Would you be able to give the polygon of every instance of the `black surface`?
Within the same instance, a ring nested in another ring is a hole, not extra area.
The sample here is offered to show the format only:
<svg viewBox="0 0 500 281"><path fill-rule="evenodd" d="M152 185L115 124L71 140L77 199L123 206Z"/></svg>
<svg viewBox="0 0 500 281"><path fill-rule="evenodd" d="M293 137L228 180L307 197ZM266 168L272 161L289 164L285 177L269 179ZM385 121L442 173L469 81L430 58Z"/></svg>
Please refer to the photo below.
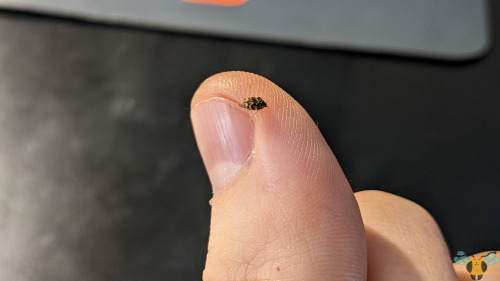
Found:
<svg viewBox="0 0 500 281"><path fill-rule="evenodd" d="M0 13L0 280L200 280L208 238L210 185L197 150L189 118L189 102L194 91L203 79L217 72L234 69L255 72L271 79L293 95L311 114L336 154L354 190L371 189L386 190L418 202L431 212L441 226L453 253L461 249L467 253L499 248L500 227L497 218L500 211L500 112L500 48L496 45L487 57L478 61L456 64L307 49L101 25L31 15ZM499 41L500 5L494 3L494 43Z"/></svg>

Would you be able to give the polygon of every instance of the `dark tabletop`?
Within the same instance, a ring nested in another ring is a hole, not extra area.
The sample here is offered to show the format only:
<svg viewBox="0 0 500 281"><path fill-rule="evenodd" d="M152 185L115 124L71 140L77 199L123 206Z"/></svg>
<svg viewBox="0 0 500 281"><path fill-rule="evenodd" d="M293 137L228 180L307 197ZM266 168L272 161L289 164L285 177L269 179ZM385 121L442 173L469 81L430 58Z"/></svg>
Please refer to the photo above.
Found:
<svg viewBox="0 0 500 281"><path fill-rule="evenodd" d="M500 227L497 219L500 212L500 46L500 4L493 1L494 44L491 53L479 60L460 63L450 63L286 46L81 22L65 19L6 12L0 13L0 270L1 280L200 280L205 258L210 216L210 185L196 146L189 117L189 105L192 94L203 79L219 71L244 70L263 75L280 85L304 106L316 122L338 158L354 190L375 189L388 191L413 200L425 207L438 221L450 246L450 256L460 249L471 254L478 251L499 249Z"/></svg>

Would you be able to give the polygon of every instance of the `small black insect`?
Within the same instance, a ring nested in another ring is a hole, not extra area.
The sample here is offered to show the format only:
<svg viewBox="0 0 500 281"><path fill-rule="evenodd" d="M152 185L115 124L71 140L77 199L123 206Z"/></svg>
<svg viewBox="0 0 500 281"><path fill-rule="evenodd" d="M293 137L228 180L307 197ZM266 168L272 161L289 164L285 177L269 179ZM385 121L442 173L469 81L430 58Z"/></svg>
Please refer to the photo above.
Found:
<svg viewBox="0 0 500 281"><path fill-rule="evenodd" d="M242 106L247 109L252 110L258 110L262 109L267 106L266 102L260 97L249 97L244 100Z"/></svg>

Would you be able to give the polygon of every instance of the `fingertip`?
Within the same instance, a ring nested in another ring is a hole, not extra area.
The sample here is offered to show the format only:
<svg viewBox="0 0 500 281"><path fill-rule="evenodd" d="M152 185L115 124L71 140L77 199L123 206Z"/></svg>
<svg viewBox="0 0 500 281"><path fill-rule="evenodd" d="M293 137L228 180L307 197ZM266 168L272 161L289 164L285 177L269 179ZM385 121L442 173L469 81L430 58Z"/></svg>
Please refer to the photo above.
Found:
<svg viewBox="0 0 500 281"><path fill-rule="evenodd" d="M369 268L368 273L369 280L384 280L388 281L405 280L456 280L456 276L450 260L448 248L440 229L431 214L418 204L402 197L382 191L371 190L354 193L359 205L366 230ZM425 263L419 262L425 256ZM392 266L396 263L398 267Z"/></svg>
<svg viewBox="0 0 500 281"><path fill-rule="evenodd" d="M331 150L308 113L289 95L274 83L258 75L242 72L225 72L213 76L204 81L194 96L192 102L192 117L198 142L201 120L223 124L214 130L226 130L231 122L220 122L213 119L233 120L213 113L213 118L197 116L199 109L215 101L225 100L234 114L239 114L252 125L251 150L248 160L227 184L215 193L212 202L212 218L209 248L204 276L205 280L316 280L348 277L354 280L362 280L366 274L366 249L364 231L359 211L351 189ZM269 107L256 111L232 106L240 104L248 97L261 97ZM227 133L216 133L211 137L222 137L220 149L237 138L233 138ZM214 146L204 146L207 141L201 140L200 149L205 160L204 150L214 150ZM211 125L203 123L202 128ZM348 260L357 260L354 264Z"/></svg>
<svg viewBox="0 0 500 281"><path fill-rule="evenodd" d="M287 107L278 105L287 95L273 83L261 76L246 72L233 71L216 74L206 79L200 86L193 97L191 105L191 117L197 142L215 193L229 184L238 173L248 167L251 159L265 152L255 148L262 142L262 131L277 124L274 112L270 111L268 106L258 110L250 110L243 107L242 102L249 97L261 97L264 104L275 105L277 109Z"/></svg>
<svg viewBox="0 0 500 281"><path fill-rule="evenodd" d="M214 97L218 97L227 99L237 104L241 104L245 98L256 96L261 96L263 92L267 95L262 98L269 104L275 104L272 102L279 98L278 97L280 88L275 84L266 78L262 76L253 73L241 71L230 71L226 72L218 73L209 77L202 82L196 91L191 102L191 110L199 103L204 100Z"/></svg>

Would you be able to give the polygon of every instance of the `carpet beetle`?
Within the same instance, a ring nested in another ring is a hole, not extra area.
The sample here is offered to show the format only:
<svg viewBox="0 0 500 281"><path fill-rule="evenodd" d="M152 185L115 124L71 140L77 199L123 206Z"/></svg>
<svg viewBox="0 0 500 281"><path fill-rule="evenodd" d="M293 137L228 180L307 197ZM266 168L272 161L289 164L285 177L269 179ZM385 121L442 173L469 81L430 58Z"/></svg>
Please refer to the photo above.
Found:
<svg viewBox="0 0 500 281"><path fill-rule="evenodd" d="M244 100L242 106L247 109L252 110L258 110L262 109L267 106L266 102L260 97L249 97Z"/></svg>

